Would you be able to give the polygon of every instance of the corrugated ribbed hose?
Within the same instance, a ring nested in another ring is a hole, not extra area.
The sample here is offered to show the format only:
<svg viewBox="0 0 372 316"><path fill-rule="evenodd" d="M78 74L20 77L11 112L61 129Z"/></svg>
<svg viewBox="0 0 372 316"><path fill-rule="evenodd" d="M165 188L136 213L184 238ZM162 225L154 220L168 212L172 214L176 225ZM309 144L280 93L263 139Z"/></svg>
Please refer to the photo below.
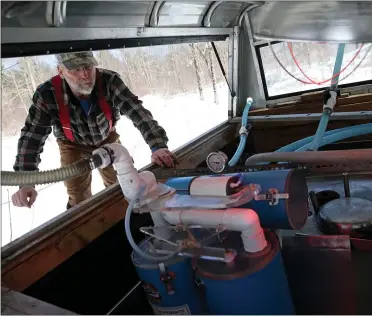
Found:
<svg viewBox="0 0 372 316"><path fill-rule="evenodd" d="M99 155L92 155L92 156L82 159L74 163L57 169L42 171L1 171L1 186L14 186L37 185L53 183L59 182L75 178L83 174L101 166L102 161Z"/></svg>

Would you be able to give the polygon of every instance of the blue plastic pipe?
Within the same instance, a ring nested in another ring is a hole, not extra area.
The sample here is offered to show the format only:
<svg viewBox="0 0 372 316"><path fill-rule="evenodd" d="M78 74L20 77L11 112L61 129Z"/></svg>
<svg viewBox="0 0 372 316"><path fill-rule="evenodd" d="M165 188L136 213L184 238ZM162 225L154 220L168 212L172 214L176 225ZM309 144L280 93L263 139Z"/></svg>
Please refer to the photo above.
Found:
<svg viewBox="0 0 372 316"><path fill-rule="evenodd" d="M314 151L318 150L321 141L324 136L332 110L325 108L324 110L320 121L314 138L312 144L308 148L308 150L312 150ZM345 44L339 44L338 47L336 59L333 72L333 76L340 72L342 64L344 53L345 48ZM332 81L330 90L333 91L337 88L339 76L336 76Z"/></svg>
<svg viewBox="0 0 372 316"><path fill-rule="evenodd" d="M239 160L244 150L246 143L247 135L241 133L240 137L240 141L237 150L232 158L229 162L228 164L231 168L231 166L235 166ZM248 114L251 106L253 102L253 98L248 98L247 101L246 105L243 112L242 119L242 126L246 127L248 123Z"/></svg>
<svg viewBox="0 0 372 316"><path fill-rule="evenodd" d="M372 134L372 123L368 123L370 124L364 124L364 126L357 126L358 128L346 130L343 131L332 135L327 136L322 139L319 144L319 147L352 137L365 135L366 134ZM306 151L312 144L311 143L301 147L294 151L297 152Z"/></svg>
<svg viewBox="0 0 372 316"><path fill-rule="evenodd" d="M331 115L331 110L330 110L326 108L323 112L322 116L317 129L316 133L312 142L308 148L308 150L318 151L319 145L323 137L327 127L330 115Z"/></svg>
<svg viewBox="0 0 372 316"><path fill-rule="evenodd" d="M346 44L339 44L338 47L335 64L334 67L333 74L332 78L334 76L341 71L341 70ZM339 75L332 79L331 84L330 90L333 91L337 88L339 79Z"/></svg>
<svg viewBox="0 0 372 316"><path fill-rule="evenodd" d="M301 147L308 145L313 141L314 137L315 136L310 136L297 141L296 141L281 148L275 151L278 152L291 152L295 151ZM345 131L352 130L357 130L364 127L364 126L368 126L370 124L360 124L362 125L350 126L346 127L328 131L324 134L325 137Z"/></svg>

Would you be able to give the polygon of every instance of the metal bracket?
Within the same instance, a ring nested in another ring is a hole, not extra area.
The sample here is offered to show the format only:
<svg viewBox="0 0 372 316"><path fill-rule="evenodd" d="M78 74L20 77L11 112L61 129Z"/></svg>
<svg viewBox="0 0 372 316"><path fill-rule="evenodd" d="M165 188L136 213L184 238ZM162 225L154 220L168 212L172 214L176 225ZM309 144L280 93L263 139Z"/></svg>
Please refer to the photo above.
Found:
<svg viewBox="0 0 372 316"><path fill-rule="evenodd" d="M262 5L266 3L263 1L259 1L255 3L252 3L246 6L238 15L236 19L235 25L241 27L242 27L242 22L246 14L247 13L253 9Z"/></svg>
<svg viewBox="0 0 372 316"><path fill-rule="evenodd" d="M214 1L210 6L204 16L202 22L202 26L205 27L210 27L211 23L211 18L214 12L220 4L224 3L224 1Z"/></svg>
<svg viewBox="0 0 372 316"><path fill-rule="evenodd" d="M241 126L240 131L239 129L239 134L242 135L246 135L247 137L252 127L252 125L253 124L249 123L245 126Z"/></svg>
<svg viewBox="0 0 372 316"><path fill-rule="evenodd" d="M278 193L280 192L276 189L269 189L267 193L258 195L255 198L255 200L260 201L265 201L265 200L269 201L269 205L274 206L278 204L279 203L279 199L287 199L289 198L289 194L287 193Z"/></svg>
<svg viewBox="0 0 372 316"><path fill-rule="evenodd" d="M212 237L217 237L219 242L221 242L227 238L220 235L222 232L226 231L226 227L223 225L219 225L214 229L206 229L199 225L192 225L188 226L183 224L172 226L174 225L162 227L171 229L176 234L182 233L178 237L173 234L173 241L160 237L149 231L157 227L141 227L140 231L145 234L158 241L151 243L150 251L154 253L163 254L168 254L178 252L178 256L193 257L197 257L203 259L228 263L233 261L237 254L236 249L229 249L212 247L208 247L205 245L213 241ZM200 229L205 230L206 233L198 241L190 229Z"/></svg>
<svg viewBox="0 0 372 316"><path fill-rule="evenodd" d="M48 1L46 7L46 20L49 26L58 27L62 25L65 21L66 19L67 1Z"/></svg>
<svg viewBox="0 0 372 316"><path fill-rule="evenodd" d="M153 8L149 18L149 22L148 23L149 27L157 27L158 25L159 17L159 13L162 7L166 1L156 1L153 6Z"/></svg>
<svg viewBox="0 0 372 316"><path fill-rule="evenodd" d="M163 262L159 263L159 268L161 272L160 280L164 283L168 295L172 295L176 292L174 287L171 281L175 278L175 277L174 273L170 272L167 271L165 266Z"/></svg>

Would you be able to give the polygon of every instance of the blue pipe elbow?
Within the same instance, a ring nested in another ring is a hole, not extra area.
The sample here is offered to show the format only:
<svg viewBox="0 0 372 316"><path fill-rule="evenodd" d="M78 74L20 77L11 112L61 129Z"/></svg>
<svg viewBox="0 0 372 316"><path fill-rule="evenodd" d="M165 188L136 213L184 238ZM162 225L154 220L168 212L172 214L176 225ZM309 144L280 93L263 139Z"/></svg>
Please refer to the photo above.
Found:
<svg viewBox="0 0 372 316"><path fill-rule="evenodd" d="M240 141L237 150L231 160L230 160L228 164L231 168L231 166L235 166L239 160L244 150L246 143L247 135L245 134L241 134L240 137ZM253 98L248 98L247 101L246 105L243 112L242 119L242 127L246 127L248 123L248 114L251 106L253 102Z"/></svg>

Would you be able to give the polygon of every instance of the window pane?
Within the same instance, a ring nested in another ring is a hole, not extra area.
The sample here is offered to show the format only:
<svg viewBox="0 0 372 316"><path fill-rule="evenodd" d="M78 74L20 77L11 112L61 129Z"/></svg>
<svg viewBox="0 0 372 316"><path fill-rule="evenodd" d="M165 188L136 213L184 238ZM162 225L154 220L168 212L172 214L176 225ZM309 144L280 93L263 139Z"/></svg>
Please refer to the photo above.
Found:
<svg viewBox="0 0 372 316"><path fill-rule="evenodd" d="M335 61L338 44L333 44L297 43L292 43L294 55L305 74L317 83L331 78L333 74L333 69ZM268 93L270 97L279 95L311 90L330 86L330 81L322 84L305 84L298 81L291 77L283 70L275 59L271 51L269 46L259 48L262 60ZM372 79L372 50L370 50L361 65L349 76L352 70L357 66L366 54L371 44L365 44L356 58L340 76L340 85L354 83ZM308 81L296 66L292 58L289 50L287 44L283 42L271 45L274 51L285 68L292 74L301 80ZM359 48L361 44L347 44L345 48L345 52L342 65L342 69L352 60ZM348 75L347 79L342 79Z"/></svg>

